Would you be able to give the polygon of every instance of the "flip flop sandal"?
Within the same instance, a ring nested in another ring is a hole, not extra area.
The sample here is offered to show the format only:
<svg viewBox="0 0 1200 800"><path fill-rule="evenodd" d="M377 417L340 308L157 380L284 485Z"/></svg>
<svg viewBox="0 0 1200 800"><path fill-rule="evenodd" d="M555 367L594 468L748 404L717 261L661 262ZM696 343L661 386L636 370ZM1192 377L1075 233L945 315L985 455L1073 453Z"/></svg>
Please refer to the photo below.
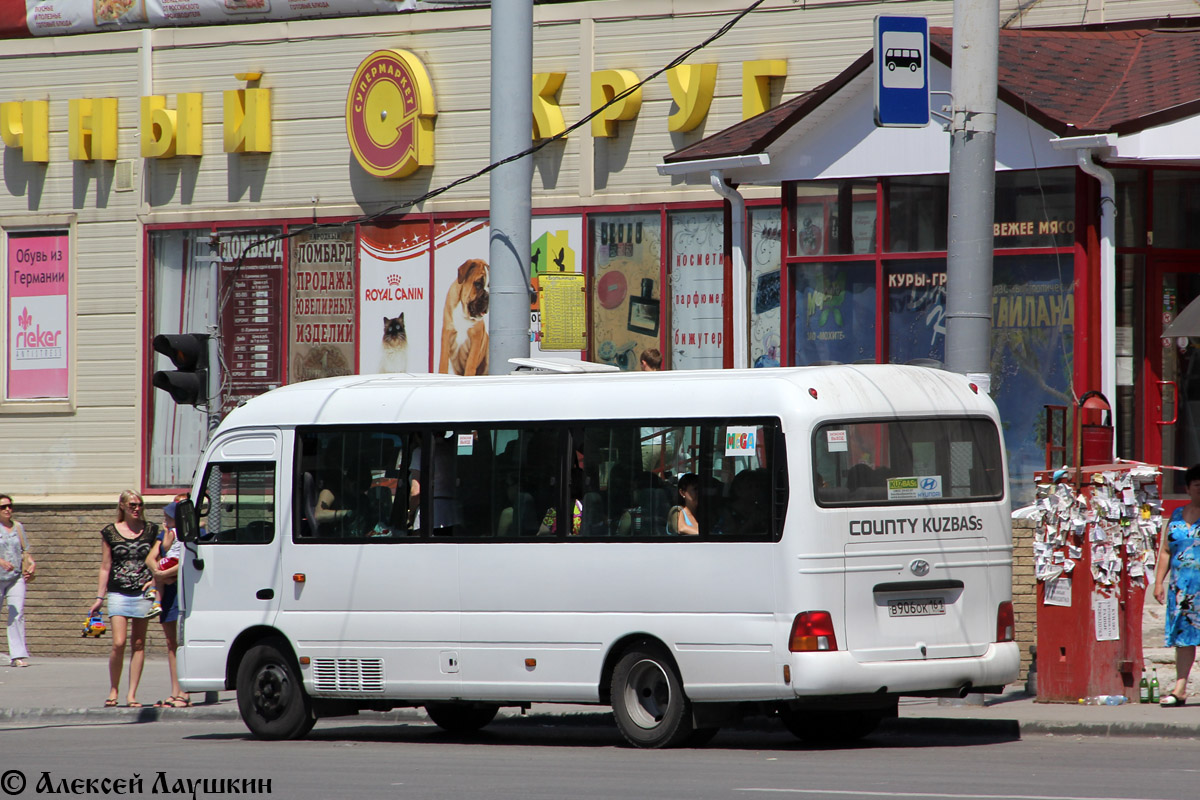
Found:
<svg viewBox="0 0 1200 800"><path fill-rule="evenodd" d="M126 707L131 708L141 708L144 706L140 702L134 701L126 704Z"/></svg>
<svg viewBox="0 0 1200 800"><path fill-rule="evenodd" d="M1186 697L1180 697L1171 692L1160 700L1160 706L1164 708L1173 708L1185 706L1187 702Z"/></svg>
<svg viewBox="0 0 1200 800"><path fill-rule="evenodd" d="M104 707L109 708L113 708L118 706L118 700L114 698L110 698L105 700Z"/></svg>
<svg viewBox="0 0 1200 800"><path fill-rule="evenodd" d="M170 699L170 706L174 708L188 708L192 705L189 698L185 696L172 696Z"/></svg>

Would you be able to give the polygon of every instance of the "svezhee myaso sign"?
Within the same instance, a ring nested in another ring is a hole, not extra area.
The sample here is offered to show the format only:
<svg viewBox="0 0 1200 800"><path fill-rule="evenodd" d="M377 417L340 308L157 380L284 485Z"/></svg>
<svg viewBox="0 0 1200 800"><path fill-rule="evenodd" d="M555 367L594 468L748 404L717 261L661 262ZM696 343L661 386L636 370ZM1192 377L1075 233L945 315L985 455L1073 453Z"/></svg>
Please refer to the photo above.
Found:
<svg viewBox="0 0 1200 800"><path fill-rule="evenodd" d="M370 174L382 178L397 178L409 175L419 167L434 164L434 137L433 126L436 110L432 85L423 64L414 54L400 49L378 50L364 59L357 69L348 94L345 115L349 144L358 163Z"/></svg>

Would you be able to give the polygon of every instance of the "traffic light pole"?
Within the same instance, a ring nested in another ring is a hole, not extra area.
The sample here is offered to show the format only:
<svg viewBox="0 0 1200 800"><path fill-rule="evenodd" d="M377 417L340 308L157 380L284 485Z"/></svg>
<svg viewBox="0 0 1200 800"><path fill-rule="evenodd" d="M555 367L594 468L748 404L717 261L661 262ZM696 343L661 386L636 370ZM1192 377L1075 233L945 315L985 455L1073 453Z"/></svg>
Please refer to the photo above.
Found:
<svg viewBox="0 0 1200 800"><path fill-rule="evenodd" d="M214 254L210 259L210 304L208 317L209 323L209 362L206 411L207 415L207 430L206 445L211 439L221 419L222 400L221 395L221 381L222 373L220 355L220 313L219 286L220 258Z"/></svg>
<svg viewBox="0 0 1200 800"><path fill-rule="evenodd" d="M205 256L193 256L193 263L203 264L207 262L210 271L208 284L209 290L209 305L207 317L208 343L208 365L205 408L206 412L206 445L221 420L221 402L220 322L219 278L221 259L217 254Z"/></svg>

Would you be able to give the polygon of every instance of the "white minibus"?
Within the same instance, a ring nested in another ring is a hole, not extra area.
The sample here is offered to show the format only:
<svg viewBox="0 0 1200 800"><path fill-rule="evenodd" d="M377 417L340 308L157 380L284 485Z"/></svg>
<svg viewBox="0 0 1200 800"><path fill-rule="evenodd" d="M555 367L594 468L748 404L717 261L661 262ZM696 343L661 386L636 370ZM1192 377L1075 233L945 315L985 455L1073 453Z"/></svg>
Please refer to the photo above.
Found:
<svg viewBox="0 0 1200 800"><path fill-rule="evenodd" d="M1011 592L1011 535L1003 441L995 404L964 376L915 365L841 365L775 369L602 374L520 374L477 378L389 375L318 379L273 390L231 411L210 440L180 524L187 551L182 578L178 660L182 687L191 692L235 689L241 714L251 733L268 740L301 737L322 717L419 706L442 728L464 734L488 724L500 708L559 703L610 705L623 738L642 748L703 743L722 725L751 714L773 715L804 740L854 740L896 712L899 697L995 692L1018 675Z"/></svg>

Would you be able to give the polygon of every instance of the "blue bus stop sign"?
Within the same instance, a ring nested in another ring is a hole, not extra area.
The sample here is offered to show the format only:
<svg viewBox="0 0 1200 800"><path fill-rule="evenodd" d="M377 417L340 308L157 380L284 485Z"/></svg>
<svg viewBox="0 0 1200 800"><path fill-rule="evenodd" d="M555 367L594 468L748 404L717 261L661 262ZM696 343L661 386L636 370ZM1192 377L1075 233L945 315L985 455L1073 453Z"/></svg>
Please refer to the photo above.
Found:
<svg viewBox="0 0 1200 800"><path fill-rule="evenodd" d="M874 120L878 127L923 127L929 123L928 42L928 21L922 17L877 16L875 20L874 42L875 98Z"/></svg>

